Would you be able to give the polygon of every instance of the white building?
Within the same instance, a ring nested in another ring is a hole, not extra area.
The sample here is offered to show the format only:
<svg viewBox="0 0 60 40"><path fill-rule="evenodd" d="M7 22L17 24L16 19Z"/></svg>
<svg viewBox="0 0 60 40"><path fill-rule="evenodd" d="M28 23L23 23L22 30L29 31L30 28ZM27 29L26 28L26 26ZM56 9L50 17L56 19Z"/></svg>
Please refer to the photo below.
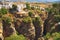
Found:
<svg viewBox="0 0 60 40"><path fill-rule="evenodd" d="M13 2L8 2L10 3L7 3L3 6L6 8L12 8Z"/></svg>
<svg viewBox="0 0 60 40"><path fill-rule="evenodd" d="M0 8L1 10L2 6L0 3Z"/></svg>
<svg viewBox="0 0 60 40"><path fill-rule="evenodd" d="M26 8L26 5L24 4L18 4L17 7L17 9L19 12L23 10L23 8Z"/></svg>
<svg viewBox="0 0 60 40"><path fill-rule="evenodd" d="M7 2L4 4L0 4L0 9L3 7L8 8L12 8L13 2Z"/></svg>

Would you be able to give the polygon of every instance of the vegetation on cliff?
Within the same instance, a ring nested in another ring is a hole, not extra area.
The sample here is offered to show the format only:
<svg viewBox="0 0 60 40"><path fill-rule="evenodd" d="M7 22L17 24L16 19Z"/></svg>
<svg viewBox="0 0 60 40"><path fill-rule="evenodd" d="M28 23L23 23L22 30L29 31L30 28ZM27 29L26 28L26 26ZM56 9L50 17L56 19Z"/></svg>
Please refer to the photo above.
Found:
<svg viewBox="0 0 60 40"><path fill-rule="evenodd" d="M0 9L0 17L3 29L1 30L3 30L3 34L2 34L4 38L4 40L50 40L48 39L53 40L60 40L60 4L54 4L50 5L53 7L48 8L46 8L42 9L44 8L40 9L40 6L36 5L35 4L35 8L34 6L30 6L30 4L28 3L26 3L26 8L24 8L24 12L27 8L28 11L25 12L29 12L24 14L24 15L20 13L18 15L17 5L13 5L12 8L7 9L3 7L3 8ZM17 32L19 34L16 34L16 30ZM24 17L20 17L20 15L22 16ZM16 17L17 16L19 15L19 17ZM16 16L15 15L16 13ZM25 14L26 14L26 15L25 16Z"/></svg>

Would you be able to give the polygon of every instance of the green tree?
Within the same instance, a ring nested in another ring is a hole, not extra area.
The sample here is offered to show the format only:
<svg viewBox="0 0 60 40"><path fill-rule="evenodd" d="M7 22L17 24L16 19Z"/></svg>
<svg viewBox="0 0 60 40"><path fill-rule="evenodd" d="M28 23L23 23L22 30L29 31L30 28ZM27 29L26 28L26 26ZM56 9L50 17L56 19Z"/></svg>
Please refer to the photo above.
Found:
<svg viewBox="0 0 60 40"><path fill-rule="evenodd" d="M52 33L53 39L54 40L60 40L60 33L58 32L54 32L56 33Z"/></svg>
<svg viewBox="0 0 60 40"><path fill-rule="evenodd" d="M12 8L12 9L17 10L17 5L14 5L13 3Z"/></svg>
<svg viewBox="0 0 60 40"><path fill-rule="evenodd" d="M53 3L52 5L55 10L55 11L59 16L60 12L60 3Z"/></svg>
<svg viewBox="0 0 60 40"><path fill-rule="evenodd" d="M3 8L0 9L0 15L2 15L7 14L8 10L7 9L3 7Z"/></svg>
<svg viewBox="0 0 60 40"><path fill-rule="evenodd" d="M7 24L9 24L13 21L12 20L10 17L3 17L0 19L4 20Z"/></svg>
<svg viewBox="0 0 60 40"><path fill-rule="evenodd" d="M55 15L54 18L55 22L60 22L60 15Z"/></svg>
<svg viewBox="0 0 60 40"><path fill-rule="evenodd" d="M13 14L14 13L18 12L17 7L18 6L14 4L13 3L12 8L9 8L9 12Z"/></svg>
<svg viewBox="0 0 60 40"><path fill-rule="evenodd" d="M36 8L32 7L30 8L33 10Z"/></svg>
<svg viewBox="0 0 60 40"><path fill-rule="evenodd" d="M5 40L26 40L26 38L22 35L11 35L10 37L6 37Z"/></svg>
<svg viewBox="0 0 60 40"><path fill-rule="evenodd" d="M51 5L55 8L60 8L60 3L54 3Z"/></svg>
<svg viewBox="0 0 60 40"><path fill-rule="evenodd" d="M51 37L50 33L48 33L44 36L46 40L50 38Z"/></svg>
<svg viewBox="0 0 60 40"><path fill-rule="evenodd" d="M31 22L31 18L29 17L25 17L24 19L23 17L23 22L26 23L30 23Z"/></svg>
<svg viewBox="0 0 60 40"><path fill-rule="evenodd" d="M53 40L60 40L60 33L58 32L57 32L50 34L51 33L47 33L45 37L46 40L50 39L52 37Z"/></svg>
<svg viewBox="0 0 60 40"><path fill-rule="evenodd" d="M42 21L40 17L36 17L33 19L33 23L37 23L40 27L42 23Z"/></svg>
<svg viewBox="0 0 60 40"><path fill-rule="evenodd" d="M28 13L30 17L34 14L31 12Z"/></svg>
<svg viewBox="0 0 60 40"><path fill-rule="evenodd" d="M26 8L30 10L31 8L29 3L26 3Z"/></svg>

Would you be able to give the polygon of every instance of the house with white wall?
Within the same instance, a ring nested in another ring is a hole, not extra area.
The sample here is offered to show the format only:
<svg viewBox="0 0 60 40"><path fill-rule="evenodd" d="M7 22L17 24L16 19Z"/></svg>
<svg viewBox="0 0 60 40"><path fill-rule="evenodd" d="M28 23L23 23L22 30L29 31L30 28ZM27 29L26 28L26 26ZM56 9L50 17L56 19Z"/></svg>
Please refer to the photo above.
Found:
<svg viewBox="0 0 60 40"><path fill-rule="evenodd" d="M12 8L13 2L5 2L3 5L3 1L1 5L0 3L0 9L3 7L8 8Z"/></svg>
<svg viewBox="0 0 60 40"><path fill-rule="evenodd" d="M6 8L12 8L13 2L6 2L4 6Z"/></svg>
<svg viewBox="0 0 60 40"><path fill-rule="evenodd" d="M19 4L17 5L17 9L19 12L24 10L22 9L25 8L26 8L26 4Z"/></svg>
<svg viewBox="0 0 60 40"><path fill-rule="evenodd" d="M2 5L0 5L0 10L2 7Z"/></svg>

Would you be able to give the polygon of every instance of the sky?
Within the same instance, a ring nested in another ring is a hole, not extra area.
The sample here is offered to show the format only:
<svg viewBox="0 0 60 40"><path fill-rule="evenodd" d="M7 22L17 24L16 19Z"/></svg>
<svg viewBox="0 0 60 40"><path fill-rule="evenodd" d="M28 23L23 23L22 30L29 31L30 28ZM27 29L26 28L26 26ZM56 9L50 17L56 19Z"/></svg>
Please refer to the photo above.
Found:
<svg viewBox="0 0 60 40"><path fill-rule="evenodd" d="M20 0L20 1L31 2L49 2L60 1L60 0ZM17 1L19 0L8 0L11 1ZM1 1L3 0L0 0Z"/></svg>
<svg viewBox="0 0 60 40"><path fill-rule="evenodd" d="M34 0L32 1L39 2L49 2L60 1L60 0ZM31 1L33 0L30 0ZM28 0L27 0L27 1L28 1Z"/></svg>

